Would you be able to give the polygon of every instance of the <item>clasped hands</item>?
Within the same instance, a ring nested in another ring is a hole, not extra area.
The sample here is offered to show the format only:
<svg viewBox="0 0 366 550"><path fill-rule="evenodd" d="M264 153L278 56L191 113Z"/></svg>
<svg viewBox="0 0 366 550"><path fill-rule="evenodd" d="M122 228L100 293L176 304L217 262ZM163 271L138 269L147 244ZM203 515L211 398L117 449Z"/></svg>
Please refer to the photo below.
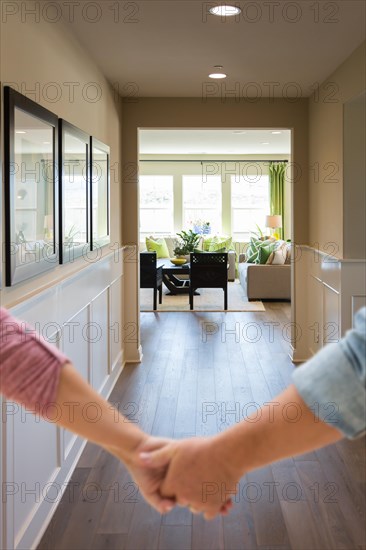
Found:
<svg viewBox="0 0 366 550"><path fill-rule="evenodd" d="M131 461L125 461L132 475L136 481L145 500L161 513L169 512L175 505L186 506L194 513L203 513L206 519L211 519L219 514L226 515L233 506L231 496L237 492L239 480L243 474L226 456L228 448L223 443L219 435L208 438L194 438L183 440L169 440L147 436L134 452Z"/></svg>

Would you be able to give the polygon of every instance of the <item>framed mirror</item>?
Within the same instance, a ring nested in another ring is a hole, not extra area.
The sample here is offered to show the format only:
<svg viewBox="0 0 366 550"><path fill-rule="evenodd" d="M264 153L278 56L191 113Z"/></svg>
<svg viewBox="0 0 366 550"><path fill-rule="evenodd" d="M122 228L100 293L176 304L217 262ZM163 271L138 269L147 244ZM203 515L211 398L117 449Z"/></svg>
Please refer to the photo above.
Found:
<svg viewBox="0 0 366 550"><path fill-rule="evenodd" d="M59 128L60 162L59 170L60 190L60 263L69 262L87 253L90 249L90 184L89 155L90 139L89 135L64 120L60 120Z"/></svg>
<svg viewBox="0 0 366 550"><path fill-rule="evenodd" d="M58 244L58 193L56 161L58 150L58 117L46 109L9 87L4 87L4 124L5 134L4 138L5 152L4 158L5 178L5 245L6 267L6 285L10 286L35 276L53 268L59 263Z"/></svg>
<svg viewBox="0 0 366 550"><path fill-rule="evenodd" d="M91 183L91 233L92 239L91 246L92 250L110 243L110 148L98 140L92 137L90 143L91 157L90 161Z"/></svg>

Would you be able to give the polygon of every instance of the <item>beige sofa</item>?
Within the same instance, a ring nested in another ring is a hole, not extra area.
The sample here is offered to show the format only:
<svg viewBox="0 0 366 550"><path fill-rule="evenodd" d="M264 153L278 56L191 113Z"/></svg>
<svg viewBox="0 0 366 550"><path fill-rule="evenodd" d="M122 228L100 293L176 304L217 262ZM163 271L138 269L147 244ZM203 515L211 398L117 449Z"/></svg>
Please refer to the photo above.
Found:
<svg viewBox="0 0 366 550"><path fill-rule="evenodd" d="M245 293L249 300L275 299L278 300L291 300L291 264L275 265L246 263L245 258L245 254L240 254L238 268L239 279Z"/></svg>

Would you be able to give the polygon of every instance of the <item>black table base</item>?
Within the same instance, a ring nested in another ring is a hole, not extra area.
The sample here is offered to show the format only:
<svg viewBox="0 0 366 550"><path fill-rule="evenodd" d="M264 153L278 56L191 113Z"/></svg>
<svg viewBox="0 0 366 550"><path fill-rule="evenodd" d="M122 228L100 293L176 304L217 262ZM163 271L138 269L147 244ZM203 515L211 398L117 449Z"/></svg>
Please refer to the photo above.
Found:
<svg viewBox="0 0 366 550"><path fill-rule="evenodd" d="M170 292L166 295L170 295L189 294L189 279L185 280L180 279L175 275L189 275L190 271L190 267L189 264L185 264L182 266L163 266L163 282ZM195 295L199 295L199 293L195 291Z"/></svg>

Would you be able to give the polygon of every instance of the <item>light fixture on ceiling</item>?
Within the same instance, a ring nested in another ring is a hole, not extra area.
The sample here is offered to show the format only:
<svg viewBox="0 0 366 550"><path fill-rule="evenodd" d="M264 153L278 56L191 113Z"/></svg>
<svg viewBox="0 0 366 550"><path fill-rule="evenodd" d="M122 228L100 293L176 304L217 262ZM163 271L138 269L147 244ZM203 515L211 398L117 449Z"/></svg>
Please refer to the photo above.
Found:
<svg viewBox="0 0 366 550"><path fill-rule="evenodd" d="M260 144L264 145L268 145L271 143L267 142L263 142Z"/></svg>
<svg viewBox="0 0 366 550"><path fill-rule="evenodd" d="M24 131L19 131L21 130L14 132L17 134L26 134L26 132Z"/></svg>
<svg viewBox="0 0 366 550"><path fill-rule="evenodd" d="M44 141L43 144L48 145L51 143L47 141Z"/></svg>
<svg viewBox="0 0 366 550"><path fill-rule="evenodd" d="M227 74L223 72L223 66L219 65L215 65L214 68L215 70L216 68L215 72L209 74L209 77L213 79L222 79L227 77Z"/></svg>
<svg viewBox="0 0 366 550"><path fill-rule="evenodd" d="M283 132L279 131L272 131L271 134L280 134Z"/></svg>
<svg viewBox="0 0 366 550"><path fill-rule="evenodd" d="M236 6L224 4L222 5L214 6L209 9L209 13L213 15L224 17L228 17L237 15L241 13L241 9L237 6Z"/></svg>

